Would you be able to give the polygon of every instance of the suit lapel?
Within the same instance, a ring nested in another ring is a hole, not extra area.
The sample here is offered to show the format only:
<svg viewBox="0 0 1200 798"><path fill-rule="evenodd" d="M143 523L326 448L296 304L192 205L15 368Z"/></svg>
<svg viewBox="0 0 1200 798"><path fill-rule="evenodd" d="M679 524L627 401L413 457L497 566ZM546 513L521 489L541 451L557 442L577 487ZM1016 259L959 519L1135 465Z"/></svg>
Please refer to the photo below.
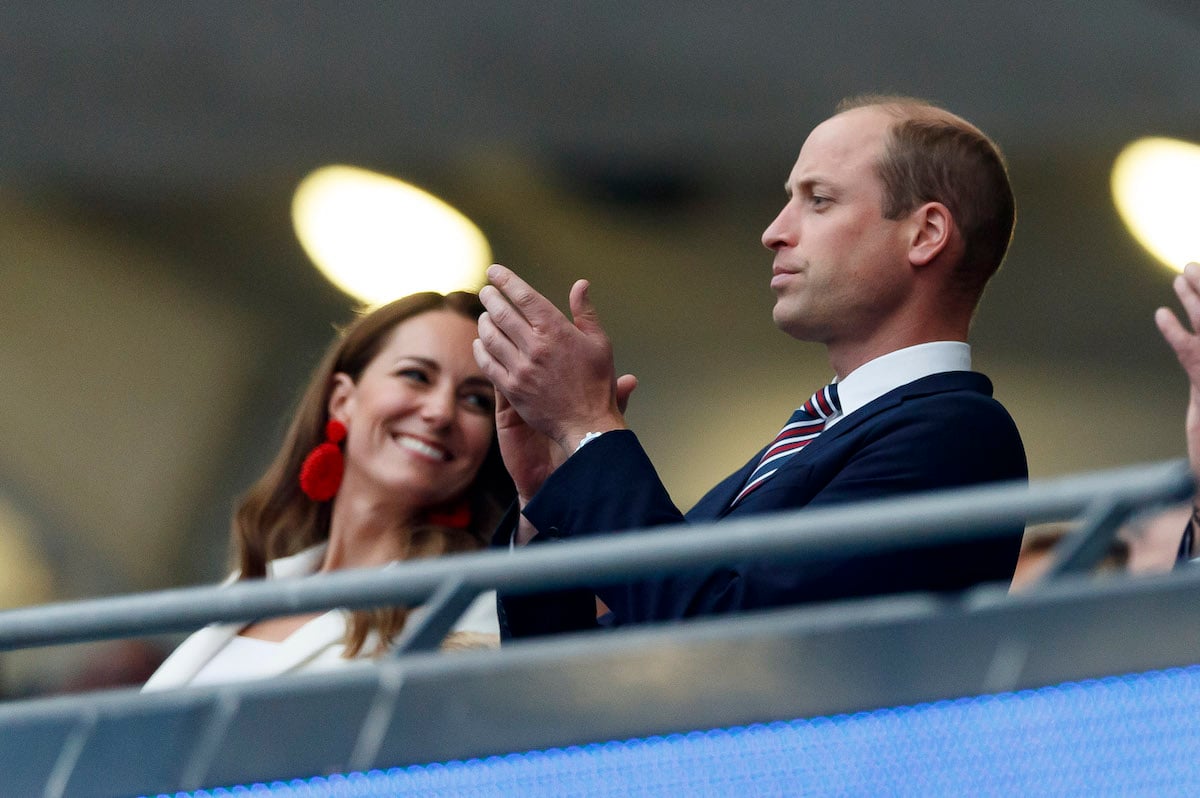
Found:
<svg viewBox="0 0 1200 798"><path fill-rule="evenodd" d="M911 398L955 390L972 390L992 396L992 386L987 377L976 372L956 371L938 373L914 381L886 393L845 417L823 432L800 452L782 461L779 470L769 479L773 480L794 469L808 466L840 438L848 434L877 414L897 406ZM755 467L767 447L763 447L737 472L728 477L707 493L686 515L692 521L721 519L731 511L730 503Z"/></svg>
<svg viewBox="0 0 1200 798"><path fill-rule="evenodd" d="M341 610L335 609L329 611L305 624L279 643L279 647L272 659L270 671L267 675L278 675L297 669L336 645L341 643L346 631L345 613Z"/></svg>
<svg viewBox="0 0 1200 798"><path fill-rule="evenodd" d="M188 684L196 675L229 641L245 623L226 623L206 626L189 636L163 663L146 683L143 689L148 690L172 688Z"/></svg>
<svg viewBox="0 0 1200 798"><path fill-rule="evenodd" d="M957 371L937 373L908 383L883 394L839 421L831 428L824 431L795 457L788 458L781 467L781 471L813 460L840 438L851 432L878 414L895 407L913 398L958 390L971 390L992 396L992 386L987 377L976 372Z"/></svg>
<svg viewBox="0 0 1200 798"><path fill-rule="evenodd" d="M756 466L766 448L762 448L739 470L725 479L703 496L686 515L689 521L698 521L713 520L723 517L729 510L729 505Z"/></svg>

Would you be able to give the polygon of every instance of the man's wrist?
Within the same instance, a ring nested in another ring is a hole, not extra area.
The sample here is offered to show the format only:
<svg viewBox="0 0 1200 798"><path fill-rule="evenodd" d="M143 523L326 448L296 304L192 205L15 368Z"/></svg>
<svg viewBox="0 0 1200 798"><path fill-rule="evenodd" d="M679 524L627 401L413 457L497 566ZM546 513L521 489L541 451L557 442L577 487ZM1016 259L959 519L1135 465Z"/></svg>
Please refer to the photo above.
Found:
<svg viewBox="0 0 1200 798"><path fill-rule="evenodd" d="M585 433L576 446L573 453L576 453L589 443L606 433L604 432L593 431Z"/></svg>
<svg viewBox="0 0 1200 798"><path fill-rule="evenodd" d="M578 451L585 445L598 438L608 432L626 428L624 424L618 421L616 422L597 423L566 434L560 441L560 446L564 454L568 457Z"/></svg>

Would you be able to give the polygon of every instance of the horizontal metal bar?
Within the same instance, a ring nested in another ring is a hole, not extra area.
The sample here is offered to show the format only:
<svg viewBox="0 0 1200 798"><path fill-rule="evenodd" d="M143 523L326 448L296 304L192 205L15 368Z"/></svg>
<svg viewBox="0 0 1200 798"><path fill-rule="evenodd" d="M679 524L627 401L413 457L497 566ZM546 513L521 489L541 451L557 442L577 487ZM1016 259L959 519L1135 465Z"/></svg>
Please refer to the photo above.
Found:
<svg viewBox="0 0 1200 798"><path fill-rule="evenodd" d="M414 618L410 616L401 634L396 640L390 656L397 657L420 651L435 651L458 619L476 598L478 592L465 588L461 578L455 577L443 583L422 607L420 616Z"/></svg>
<svg viewBox="0 0 1200 798"><path fill-rule="evenodd" d="M345 571L295 580L239 582L226 587L194 587L17 609L0 613L0 650L193 629L210 622L230 622L327 609L423 603L447 580L461 580L464 589L526 592L618 581L643 575L752 558L798 561L841 554L861 554L969 540L998 527L1063 519L1081 512L1099 496L1108 496L1134 507L1185 499L1195 487L1186 461L1179 460L1033 483L997 485L915 495L820 509L807 509L688 527L631 532L510 552L490 551L407 562L392 568Z"/></svg>
<svg viewBox="0 0 1200 798"><path fill-rule="evenodd" d="M245 778L244 770L229 771L213 754L219 736L230 733L221 746L261 746L261 740L246 737L248 725L225 731L243 705L261 714L262 697L288 699L289 722L276 729L291 757L266 776L326 773L330 768L329 747L344 748L344 740L331 740L324 715L306 696L347 696L344 705L360 735L349 769L359 771L631 737L838 713L1046 685L1066 680L1193 664L1196 654L1192 600L1200 583L1200 569L1186 569L1153 579L1065 580L1042 592L1009 596L994 587L975 589L962 598L921 595L893 596L622 630L603 635L566 635L521 642L502 651L451 657L417 653L367 668L150 694L127 691L37 699L0 705L0 726L25 744L36 745L40 724L68 724L74 729L65 744L92 752L80 772L31 773L25 760L9 762L19 785L44 778L49 785L71 783L66 794L95 795L77 789L99 771L95 750L109 752L104 736L141 734L149 757L136 794L173 793L211 783L229 784ZM165 748L146 729L173 731L181 723L203 732L181 735L184 745ZM456 712L422 713L413 710L444 703L450 695L457 706L469 706L471 722L464 726ZM1031 653L1005 672L1006 683L998 686L992 676L997 661L1007 662L1012 651ZM158 767L160 749L193 764L179 769ZM125 784L138 766L121 757L111 764ZM373 684L379 697L366 708L351 698ZM176 712L180 703L212 709L184 716ZM323 735L323 746L302 745L313 734ZM673 674L672 690L661 689L663 673ZM70 749L59 762L74 762Z"/></svg>
<svg viewBox="0 0 1200 798"><path fill-rule="evenodd" d="M1086 512L1080 522L1079 527L1054 547L1051 565L1038 583L1045 584L1067 574L1085 574L1103 560L1110 550L1121 525L1128 519L1134 509L1127 504L1106 497L1097 500L1096 504Z"/></svg>

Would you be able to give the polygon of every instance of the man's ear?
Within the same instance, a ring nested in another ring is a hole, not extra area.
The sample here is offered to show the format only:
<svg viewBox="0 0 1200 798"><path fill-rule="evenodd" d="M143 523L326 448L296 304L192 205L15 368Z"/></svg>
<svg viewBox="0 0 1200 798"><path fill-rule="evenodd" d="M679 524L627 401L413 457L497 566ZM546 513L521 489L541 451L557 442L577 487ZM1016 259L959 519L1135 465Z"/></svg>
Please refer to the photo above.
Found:
<svg viewBox="0 0 1200 798"><path fill-rule="evenodd" d="M939 202L928 202L916 209L909 217L912 223L909 247L909 260L913 266L924 266L930 263L949 247L957 229L955 222L947 207Z"/></svg>
<svg viewBox="0 0 1200 798"><path fill-rule="evenodd" d="M346 423L352 412L356 385L349 375L338 371L331 378L333 385L328 399L327 410L329 417Z"/></svg>

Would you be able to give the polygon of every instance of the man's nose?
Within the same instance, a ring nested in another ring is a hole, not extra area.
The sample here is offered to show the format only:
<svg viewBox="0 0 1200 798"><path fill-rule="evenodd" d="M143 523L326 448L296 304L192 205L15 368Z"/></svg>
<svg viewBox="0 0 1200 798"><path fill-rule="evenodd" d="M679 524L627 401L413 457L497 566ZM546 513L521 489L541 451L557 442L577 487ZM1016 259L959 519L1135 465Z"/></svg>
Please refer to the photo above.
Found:
<svg viewBox="0 0 1200 798"><path fill-rule="evenodd" d="M795 235L791 232L788 223L788 208L785 206L763 232L761 241L767 249L775 251L782 247L795 245Z"/></svg>

